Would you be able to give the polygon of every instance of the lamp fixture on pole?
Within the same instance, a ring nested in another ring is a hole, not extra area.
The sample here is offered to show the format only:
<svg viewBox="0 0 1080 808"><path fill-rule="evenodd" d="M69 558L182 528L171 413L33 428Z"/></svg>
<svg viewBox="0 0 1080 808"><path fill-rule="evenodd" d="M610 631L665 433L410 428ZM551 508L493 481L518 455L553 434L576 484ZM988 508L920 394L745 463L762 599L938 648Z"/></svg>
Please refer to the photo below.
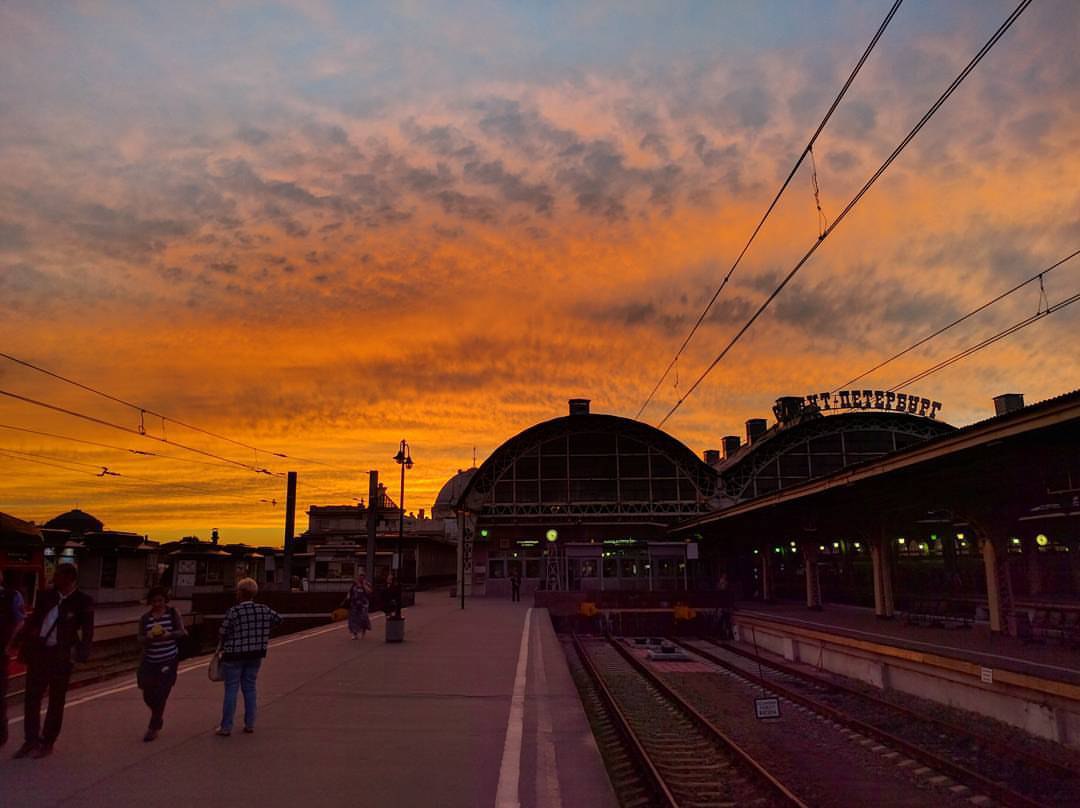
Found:
<svg viewBox="0 0 1080 808"><path fill-rule="evenodd" d="M400 443L399 451L392 459L401 466L400 481L400 491L399 506L400 510L399 523L399 533L396 551L397 570L396 575L400 578L402 562L402 551L404 527L404 517L405 513L404 502L405 472L413 467L410 448L406 440L402 439Z"/></svg>

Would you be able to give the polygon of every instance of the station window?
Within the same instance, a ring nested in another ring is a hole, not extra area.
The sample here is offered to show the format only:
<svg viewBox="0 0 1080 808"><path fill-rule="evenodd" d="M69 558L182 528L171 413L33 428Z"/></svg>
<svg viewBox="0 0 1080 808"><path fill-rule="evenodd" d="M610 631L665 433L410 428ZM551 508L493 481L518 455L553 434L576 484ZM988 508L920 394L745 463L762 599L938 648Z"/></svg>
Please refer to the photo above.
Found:
<svg viewBox="0 0 1080 808"><path fill-rule="evenodd" d="M618 559L613 557L603 558L603 574L604 578L618 578Z"/></svg>
<svg viewBox="0 0 1080 808"><path fill-rule="evenodd" d="M541 578L541 563L539 559L527 559L525 562L525 578L536 579Z"/></svg>
<svg viewBox="0 0 1080 808"><path fill-rule="evenodd" d="M115 589L117 584L118 560L117 556L103 556L101 568L101 581L100 586L104 589Z"/></svg>
<svg viewBox="0 0 1080 808"><path fill-rule="evenodd" d="M491 579L501 579L506 577L505 566L506 563L504 559L493 559L488 561L488 577Z"/></svg>

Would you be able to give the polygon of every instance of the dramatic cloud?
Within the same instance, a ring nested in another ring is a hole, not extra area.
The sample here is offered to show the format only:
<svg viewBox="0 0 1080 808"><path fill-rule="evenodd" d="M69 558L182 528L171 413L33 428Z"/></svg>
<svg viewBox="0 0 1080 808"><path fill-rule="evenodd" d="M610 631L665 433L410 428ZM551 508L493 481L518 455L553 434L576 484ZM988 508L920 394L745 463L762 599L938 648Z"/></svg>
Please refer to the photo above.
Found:
<svg viewBox="0 0 1080 808"><path fill-rule="evenodd" d="M445 3L367 8L345 3L142 8L119 4L23 4L0 7L0 342L3 348L134 402L291 458L287 460L167 425L166 436L253 465L300 470L303 505L362 497L368 468L384 469L403 435L414 447L409 501L426 507L449 475L535 421L563 413L567 397L589 396L596 410L633 416L730 267L885 10L859 4L553 4L483 7ZM774 396L835 386L1080 246L1080 19L1068 0L1034 4L668 425L672 433L699 452L770 408ZM943 6L904 6L644 418L656 422L730 339L1009 12L1011 3L965 0ZM15 472L0 483L0 510L39 520L78 504L113 525L162 537L227 525L230 538L277 538L281 479L59 441L0 427L0 449L38 453L68 470L7 458ZM992 394L1022 389L1032 401L1078 385L1080 321L1069 309L920 385L946 404L942 416L960 424L988 414ZM890 384L1039 309L1034 286L867 381ZM137 429L140 413L9 364L0 366L0 387ZM134 448L160 444L3 398L0 422ZM1047 301L1075 293L1080 262L1045 277ZM96 478L102 464L131 478ZM816 171L823 222L814 203L811 172Z"/></svg>

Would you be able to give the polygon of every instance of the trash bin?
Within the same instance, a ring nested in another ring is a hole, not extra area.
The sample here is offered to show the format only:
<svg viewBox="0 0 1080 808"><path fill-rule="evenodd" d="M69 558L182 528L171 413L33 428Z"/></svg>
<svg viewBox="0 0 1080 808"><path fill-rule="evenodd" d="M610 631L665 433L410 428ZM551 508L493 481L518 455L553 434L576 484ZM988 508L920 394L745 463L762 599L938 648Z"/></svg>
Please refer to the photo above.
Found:
<svg viewBox="0 0 1080 808"><path fill-rule="evenodd" d="M405 619L398 617L387 617L385 622L386 624L386 629L385 641L388 643L398 643L403 642L405 630Z"/></svg>

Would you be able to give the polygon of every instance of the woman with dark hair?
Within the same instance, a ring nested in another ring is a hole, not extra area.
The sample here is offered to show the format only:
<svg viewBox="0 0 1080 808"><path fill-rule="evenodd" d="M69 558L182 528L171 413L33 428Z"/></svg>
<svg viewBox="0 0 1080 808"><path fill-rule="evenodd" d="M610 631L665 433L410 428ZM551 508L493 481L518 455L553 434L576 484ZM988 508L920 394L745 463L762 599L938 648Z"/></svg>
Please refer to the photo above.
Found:
<svg viewBox="0 0 1080 808"><path fill-rule="evenodd" d="M176 609L168 605L168 589L158 586L150 589L146 598L149 609L139 620L138 638L143 647L143 655L137 676L138 685L143 693L144 701L151 711L151 717L144 741L154 741L163 726L163 716L167 700L176 681L179 656L178 641L187 636L181 616Z"/></svg>

